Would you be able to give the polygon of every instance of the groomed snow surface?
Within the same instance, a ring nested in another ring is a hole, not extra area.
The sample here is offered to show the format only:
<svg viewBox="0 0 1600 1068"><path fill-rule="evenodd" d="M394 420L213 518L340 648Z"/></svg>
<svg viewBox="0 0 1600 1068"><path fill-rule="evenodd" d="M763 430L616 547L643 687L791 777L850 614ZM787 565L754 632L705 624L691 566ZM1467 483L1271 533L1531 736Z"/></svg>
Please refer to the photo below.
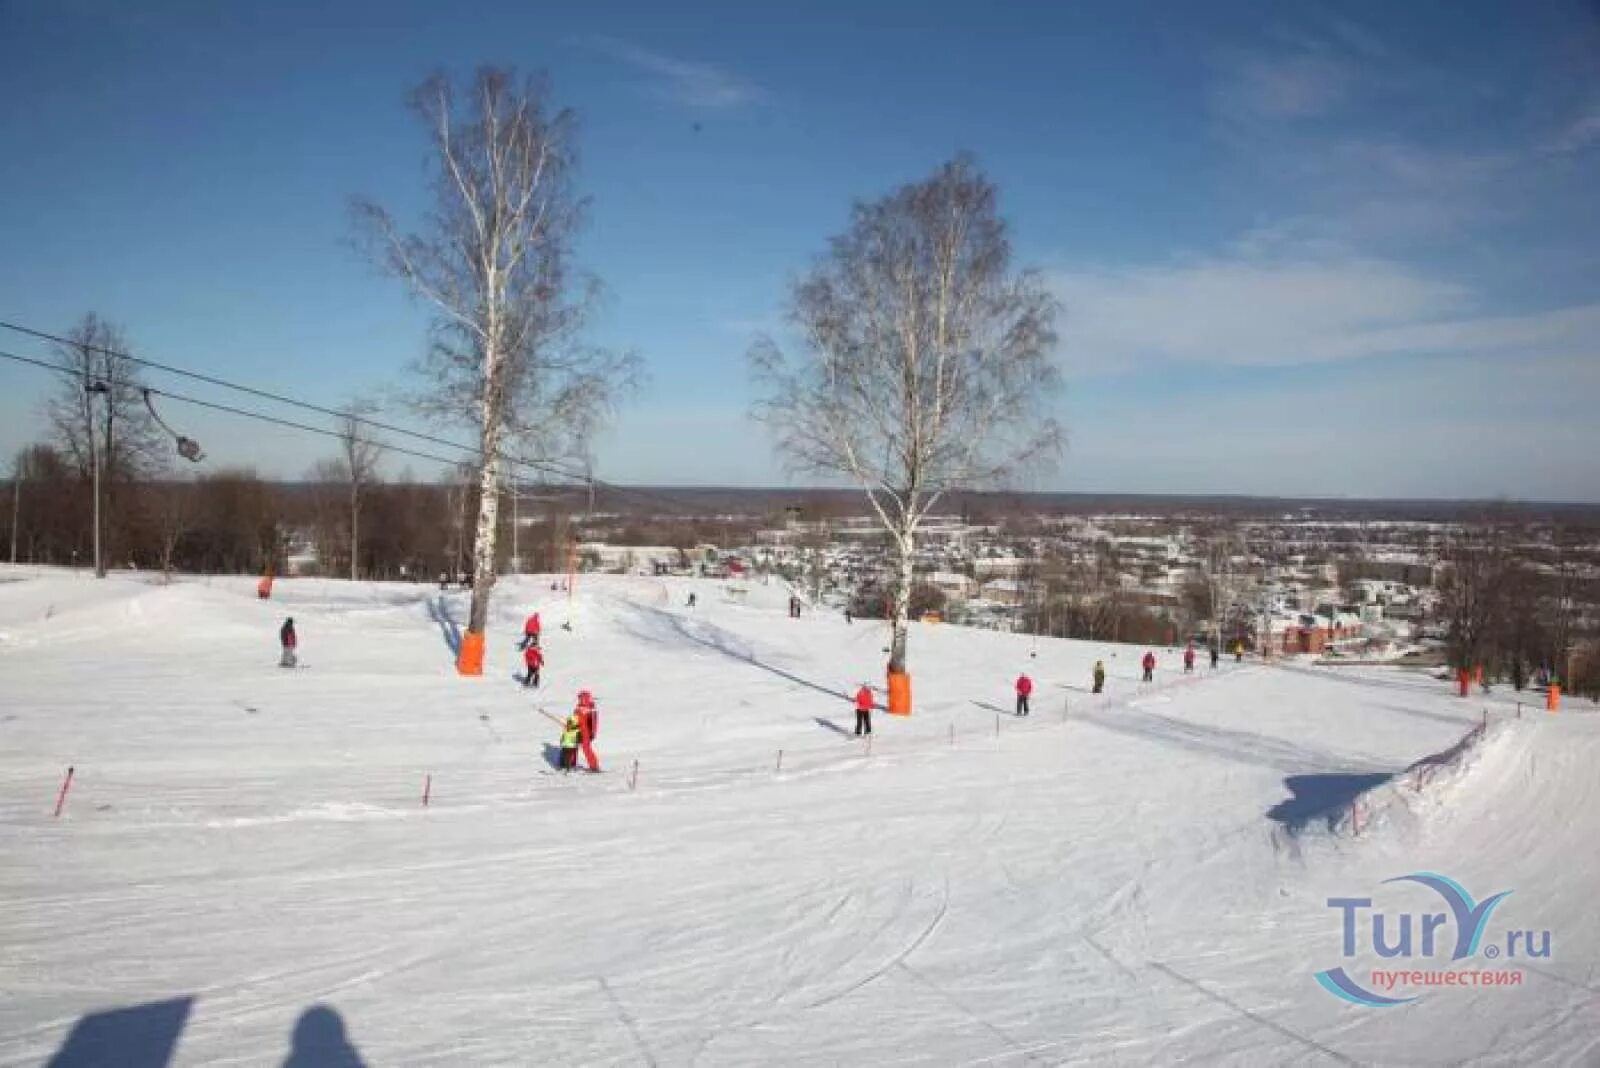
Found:
<svg viewBox="0 0 1600 1068"><path fill-rule="evenodd" d="M581 575L571 600L538 577L498 586L486 675L457 678L451 651L467 595L410 585L287 579L263 602L249 578L160 580L12 568L0 583L0 1062L188 1065L751 1064L1600 1064L1600 713L1576 701L1554 717L1506 692L1463 700L1428 676L1394 669L1224 663L1184 678L1177 651L1162 649L1154 685L1137 683L1139 648L920 625L910 635L916 711L908 720L877 713L872 749L853 736L850 696L864 679L881 689L886 627L821 612L786 618L787 588L755 583L741 604L715 582ZM1550 932L1549 957L1450 960L1454 926L1441 928L1433 957L1375 955L1369 920L1445 911L1434 889L1385 880L1419 871L1444 874L1480 901L1510 889L1487 921L1482 945L1495 950L1513 929ZM549 745L580 687L597 694L604 775L552 773ZM1518 985L1372 988L1372 969L1517 969ZM530 609L542 612L548 661L542 690L521 689L515 639ZM1419 1000L1386 1009L1350 1004L1322 988L1315 974L1340 966L1370 990ZM286 614L298 624L302 670L277 668L277 628ZM1371 898L1346 958L1337 898ZM1012 717L1012 680L1025 669L1037 682L1030 718ZM1088 693L1094 659L1109 667L1108 693ZM51 814L67 766L76 770L60 819ZM1488 709L1489 729L1452 752Z"/></svg>

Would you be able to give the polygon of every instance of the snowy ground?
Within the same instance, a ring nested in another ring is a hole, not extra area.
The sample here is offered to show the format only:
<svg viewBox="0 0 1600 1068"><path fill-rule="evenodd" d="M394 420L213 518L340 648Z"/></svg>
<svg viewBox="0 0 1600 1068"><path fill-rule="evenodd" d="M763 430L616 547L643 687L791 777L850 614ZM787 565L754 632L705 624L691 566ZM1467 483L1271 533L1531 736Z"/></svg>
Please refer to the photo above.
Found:
<svg viewBox="0 0 1600 1068"><path fill-rule="evenodd" d="M291 579L260 603L250 579L157 581L0 568L0 1062L35 1066L65 1047L64 1063L141 1063L136 1054L180 1064L1043 1064L1600 1063L1600 785L1600 715L1584 704L1516 717L1514 694L1460 700L1427 676L1393 669L1232 664L1185 679L1166 649L1153 687L1136 683L1138 649L919 625L911 637L917 711L909 720L878 714L871 751L852 736L848 693L881 675L885 628L828 614L786 619L784 588L757 586L737 605L713 582L581 576L573 600L532 578L501 586L486 677L456 678L449 647L466 599L414 586ZM1422 870L1446 874L1478 898L1514 889L1488 920L1485 945L1502 946L1509 929L1551 931L1548 959L1379 959L1366 942L1346 959L1333 897L1371 897L1385 913L1439 911L1433 890L1382 880ZM1517 968L1521 985L1386 991L1421 999L1392 1009L1348 1005L1319 986L1314 973L1341 965L1364 983L1374 968ZM546 747L578 688L594 689L601 707L601 776L550 774ZM1461 763L1417 789L1378 780L1459 741L1488 708L1491 728ZM513 640L526 610L542 610L549 663L542 691L521 690ZM304 671L276 668L276 628L286 613L297 619ZM1308 817L1368 786L1359 825ZM1011 717L1011 681L1024 669L1038 682L1030 719ZM1106 696L1088 694L1089 666L1103 656L1112 676ZM50 816L66 766L77 770L61 819Z"/></svg>

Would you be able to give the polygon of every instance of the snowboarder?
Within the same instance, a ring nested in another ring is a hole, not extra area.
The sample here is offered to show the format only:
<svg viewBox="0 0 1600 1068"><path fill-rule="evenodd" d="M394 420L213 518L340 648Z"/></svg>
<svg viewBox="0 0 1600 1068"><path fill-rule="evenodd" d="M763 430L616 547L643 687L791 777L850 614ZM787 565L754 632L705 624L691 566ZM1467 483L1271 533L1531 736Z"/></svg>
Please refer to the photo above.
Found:
<svg viewBox="0 0 1600 1068"><path fill-rule="evenodd" d="M872 734L871 719L871 712L874 705L874 698L869 683L863 682L855 697L855 706L856 716L855 735Z"/></svg>
<svg viewBox="0 0 1600 1068"><path fill-rule="evenodd" d="M1015 683L1016 699L1016 716L1029 716L1029 700L1033 687L1033 682L1027 674L1023 673L1019 675Z"/></svg>
<svg viewBox="0 0 1600 1068"><path fill-rule="evenodd" d="M539 612L533 612L525 622L523 637L521 642L518 646L518 650L526 650L530 645L537 647L540 643L541 622Z"/></svg>
<svg viewBox="0 0 1600 1068"><path fill-rule="evenodd" d="M1193 672L1195 666L1196 654L1195 649L1191 641L1186 648L1183 659L1184 669L1184 674L1189 674Z"/></svg>
<svg viewBox="0 0 1600 1068"><path fill-rule="evenodd" d="M1153 651L1147 651L1142 660L1143 678L1144 682L1153 682L1153 674L1156 664L1156 658Z"/></svg>
<svg viewBox="0 0 1600 1068"><path fill-rule="evenodd" d="M1102 693L1105 680L1105 668L1102 660L1096 660L1093 670L1093 693L1098 694Z"/></svg>
<svg viewBox="0 0 1600 1068"><path fill-rule="evenodd" d="M1214 671L1218 666L1220 655L1220 651L1214 644L1209 647L1210 668Z"/></svg>
<svg viewBox="0 0 1600 1068"><path fill-rule="evenodd" d="M524 653L526 672L523 686L537 688L540 680L539 676L544 662L544 657L538 645L528 646Z"/></svg>
<svg viewBox="0 0 1600 1068"><path fill-rule="evenodd" d="M297 666L297 636L292 617L288 617L280 629L280 642L281 648L280 667L293 668Z"/></svg>
<svg viewBox="0 0 1600 1068"><path fill-rule="evenodd" d="M579 745L590 772L595 773L601 770L592 743L598 732L598 712L591 693L585 689L578 694L578 704L574 714L579 724ZM576 756L572 765L576 768Z"/></svg>
<svg viewBox="0 0 1600 1068"><path fill-rule="evenodd" d="M564 721L560 738L560 767L563 772L568 772L576 767L578 747L581 735L581 727L576 711Z"/></svg>

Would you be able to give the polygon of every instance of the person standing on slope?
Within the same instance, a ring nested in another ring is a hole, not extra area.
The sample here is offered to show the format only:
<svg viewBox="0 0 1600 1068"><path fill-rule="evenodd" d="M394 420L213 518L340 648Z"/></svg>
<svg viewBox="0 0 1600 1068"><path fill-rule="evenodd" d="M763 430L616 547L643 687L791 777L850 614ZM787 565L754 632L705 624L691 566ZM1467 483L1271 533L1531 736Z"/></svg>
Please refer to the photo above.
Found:
<svg viewBox="0 0 1600 1068"><path fill-rule="evenodd" d="M579 745L590 772L595 773L601 770L592 743L598 732L598 711L591 693L586 690L578 694L578 704L575 714L579 727ZM576 756L572 764L576 768Z"/></svg>
<svg viewBox="0 0 1600 1068"><path fill-rule="evenodd" d="M281 648L280 667L293 668L297 666L297 636L292 617L285 619L280 631L280 644Z"/></svg>
<svg viewBox="0 0 1600 1068"><path fill-rule="evenodd" d="M1093 670L1093 694L1102 694L1105 680L1105 668L1102 660L1096 660Z"/></svg>
<svg viewBox="0 0 1600 1068"><path fill-rule="evenodd" d="M539 646L533 645L526 648L524 655L526 674L524 680L524 687L538 688L540 680L540 674L544 661L544 657Z"/></svg>
<svg viewBox="0 0 1600 1068"><path fill-rule="evenodd" d="M1142 659L1143 677L1144 682L1153 682L1153 674L1156 664L1156 658L1153 651L1148 651Z"/></svg>
<svg viewBox="0 0 1600 1068"><path fill-rule="evenodd" d="M1218 667L1220 653L1216 645L1209 646L1210 666L1213 671Z"/></svg>
<svg viewBox="0 0 1600 1068"><path fill-rule="evenodd" d="M1184 673L1189 674L1194 671L1196 656L1196 652L1191 640L1186 648L1183 659L1184 667Z"/></svg>
<svg viewBox="0 0 1600 1068"><path fill-rule="evenodd" d="M1029 701L1033 688L1033 682L1027 674L1023 673L1019 675L1015 683L1016 701L1016 716L1029 716Z"/></svg>
<svg viewBox="0 0 1600 1068"><path fill-rule="evenodd" d="M855 710L856 714L855 735L872 734L871 714L874 704L874 696L868 683L863 682L855 697Z"/></svg>
<svg viewBox="0 0 1600 1068"><path fill-rule="evenodd" d="M524 650L530 646L538 646L540 642L541 623L539 613L534 611L525 621L523 638L518 647L519 650Z"/></svg>
<svg viewBox="0 0 1600 1068"><path fill-rule="evenodd" d="M576 767L577 755L581 734L581 727L576 711L564 721L560 738L560 769L564 772L569 772Z"/></svg>

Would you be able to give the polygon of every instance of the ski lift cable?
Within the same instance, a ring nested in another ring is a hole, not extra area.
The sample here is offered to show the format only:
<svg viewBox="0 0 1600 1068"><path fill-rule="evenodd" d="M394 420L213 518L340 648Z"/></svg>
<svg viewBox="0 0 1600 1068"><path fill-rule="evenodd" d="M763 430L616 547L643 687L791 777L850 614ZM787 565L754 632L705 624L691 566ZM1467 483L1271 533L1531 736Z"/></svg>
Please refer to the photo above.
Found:
<svg viewBox="0 0 1600 1068"><path fill-rule="evenodd" d="M482 448L416 430L391 424L350 412L307 401L247 385L228 381L212 374L205 374L145 357L137 357L130 352L123 352L98 345L91 345L27 326L0 319L0 329L5 329L56 344L73 345L81 349L124 360L164 373L183 377L266 400L301 408L338 419L348 419L387 433L393 433L447 448L482 456ZM511 463L576 480L590 481L600 488L613 492L651 499L667 500L661 497L634 489L625 489L598 479L588 473L554 460L541 460L519 459L501 454L501 458ZM29 361L57 371L63 371L60 367L37 361ZM449 465L459 460L439 460ZM683 508L676 502L672 502L676 508Z"/></svg>
<svg viewBox="0 0 1600 1068"><path fill-rule="evenodd" d="M481 457L481 448L306 401L105 347L81 343L65 337L0 319L0 328L59 344L67 345L125 360L156 370L279 403L362 424L380 430ZM632 488L625 488L595 478L589 473L555 461L519 459L502 453L502 459L538 471L584 482L616 494L667 503L669 511L685 512L684 505L663 496ZM52 364L19 358L52 370L75 373ZM454 464L461 461L427 457L441 463ZM385 446L392 451L404 452L393 446Z"/></svg>

